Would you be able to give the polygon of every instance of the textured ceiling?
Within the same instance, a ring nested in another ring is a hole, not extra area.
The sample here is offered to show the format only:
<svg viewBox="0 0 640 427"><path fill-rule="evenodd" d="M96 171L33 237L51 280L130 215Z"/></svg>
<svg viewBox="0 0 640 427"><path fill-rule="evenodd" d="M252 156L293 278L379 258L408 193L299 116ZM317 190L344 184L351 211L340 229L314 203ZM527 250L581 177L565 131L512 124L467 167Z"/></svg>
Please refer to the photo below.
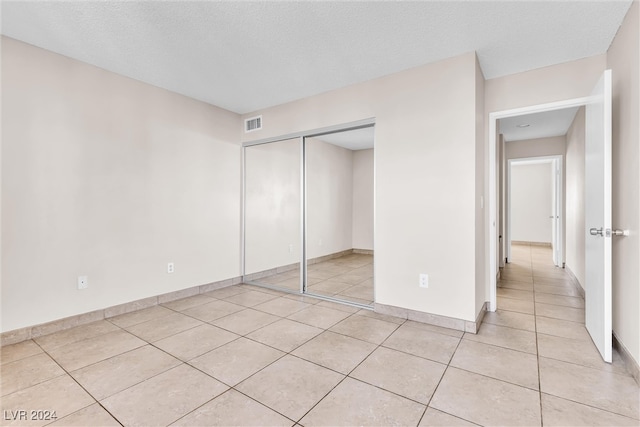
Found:
<svg viewBox="0 0 640 427"><path fill-rule="evenodd" d="M607 50L632 0L578 1L472 1L377 2L322 2L308 1L286 2L128 1L2 2L2 34L88 63L240 113L244 113L309 96L475 50L487 79L603 53Z"/></svg>
<svg viewBox="0 0 640 427"><path fill-rule="evenodd" d="M515 141L565 135L574 120L578 107L569 108L546 112L529 114L500 119L499 124L500 131L504 136L505 141ZM517 127L524 124L530 125L526 127Z"/></svg>

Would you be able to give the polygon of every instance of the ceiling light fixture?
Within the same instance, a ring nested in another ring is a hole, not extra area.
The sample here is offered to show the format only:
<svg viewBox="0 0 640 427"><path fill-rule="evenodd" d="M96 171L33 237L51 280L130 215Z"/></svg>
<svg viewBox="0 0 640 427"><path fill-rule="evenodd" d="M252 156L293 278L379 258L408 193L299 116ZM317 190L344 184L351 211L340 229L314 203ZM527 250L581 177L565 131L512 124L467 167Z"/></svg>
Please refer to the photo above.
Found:
<svg viewBox="0 0 640 427"><path fill-rule="evenodd" d="M520 128L525 128L530 126L530 124L517 124L519 125L515 125Z"/></svg>

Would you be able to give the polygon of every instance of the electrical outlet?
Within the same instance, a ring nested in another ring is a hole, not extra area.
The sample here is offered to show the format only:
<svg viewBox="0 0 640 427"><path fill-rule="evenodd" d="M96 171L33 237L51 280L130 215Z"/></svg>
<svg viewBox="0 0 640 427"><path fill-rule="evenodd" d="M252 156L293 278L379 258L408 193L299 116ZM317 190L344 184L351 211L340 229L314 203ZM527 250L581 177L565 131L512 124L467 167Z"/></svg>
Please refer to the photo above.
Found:
<svg viewBox="0 0 640 427"><path fill-rule="evenodd" d="M78 276L77 286L79 290L88 288L88 276Z"/></svg>
<svg viewBox="0 0 640 427"><path fill-rule="evenodd" d="M421 273L419 276L419 287L424 288L428 288L429 283L429 279L428 274L424 273Z"/></svg>
<svg viewBox="0 0 640 427"><path fill-rule="evenodd" d="M292 253L293 251L293 244L290 244L289 247L289 253Z"/></svg>
<svg viewBox="0 0 640 427"><path fill-rule="evenodd" d="M175 263L171 262L167 264L167 273L174 273L174 264Z"/></svg>

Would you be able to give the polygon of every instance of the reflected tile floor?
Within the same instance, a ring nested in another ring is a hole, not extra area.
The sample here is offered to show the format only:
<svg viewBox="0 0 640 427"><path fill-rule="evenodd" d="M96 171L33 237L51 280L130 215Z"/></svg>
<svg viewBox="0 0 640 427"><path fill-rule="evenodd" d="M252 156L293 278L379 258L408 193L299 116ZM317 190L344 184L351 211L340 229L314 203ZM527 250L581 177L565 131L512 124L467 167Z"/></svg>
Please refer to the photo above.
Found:
<svg viewBox="0 0 640 427"><path fill-rule="evenodd" d="M583 304L565 273L551 264L549 249L532 246L513 246L513 260L505 269L499 289L498 312L488 314L477 335L439 328L313 299L243 284L86 325L2 348L0 379L2 425L105 426L274 426L401 425L411 426L474 425L639 426L639 388L616 353L612 365L602 362L584 327ZM350 266L334 264L332 268L355 282L368 273L364 259L352 257Z"/></svg>
<svg viewBox="0 0 640 427"><path fill-rule="evenodd" d="M367 305L371 305L374 300L373 267L373 255L354 253L308 265L308 293L314 294ZM256 280L256 283L262 283L270 286L289 289L298 291L300 282L298 270L292 270Z"/></svg>

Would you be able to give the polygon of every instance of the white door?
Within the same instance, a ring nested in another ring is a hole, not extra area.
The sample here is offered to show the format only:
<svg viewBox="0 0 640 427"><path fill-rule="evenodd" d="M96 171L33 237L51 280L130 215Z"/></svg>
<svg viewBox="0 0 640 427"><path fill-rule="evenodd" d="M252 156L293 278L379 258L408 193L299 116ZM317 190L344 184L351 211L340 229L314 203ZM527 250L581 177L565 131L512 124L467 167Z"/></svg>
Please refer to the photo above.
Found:
<svg viewBox="0 0 640 427"><path fill-rule="evenodd" d="M611 107L612 89L611 70L606 70L591 94L590 100L586 107L585 162L585 223L586 227L585 250L586 281L585 285L586 327L606 363L612 361L612 306L611 287L612 283L611 200L611 140L612 136L611 121Z"/></svg>

